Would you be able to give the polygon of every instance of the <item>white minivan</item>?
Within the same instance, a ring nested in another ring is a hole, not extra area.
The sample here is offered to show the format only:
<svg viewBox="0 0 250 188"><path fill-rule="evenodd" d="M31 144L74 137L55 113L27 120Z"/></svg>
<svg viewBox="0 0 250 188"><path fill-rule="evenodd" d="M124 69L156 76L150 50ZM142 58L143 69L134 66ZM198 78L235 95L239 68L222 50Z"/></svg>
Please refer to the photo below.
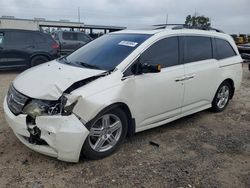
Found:
<svg viewBox="0 0 250 188"><path fill-rule="evenodd" d="M126 137L138 132L168 123L179 118L210 108L215 112L223 111L234 94L235 90L239 88L242 78L242 60L233 39L228 35L217 31L181 28L144 30L125 30L105 35L89 43L71 54L53 61L32 68L20 74L13 82L4 101L4 109L7 121L20 141L33 150L68 162L78 162L81 155L91 159L98 159L109 155L116 150Z"/></svg>

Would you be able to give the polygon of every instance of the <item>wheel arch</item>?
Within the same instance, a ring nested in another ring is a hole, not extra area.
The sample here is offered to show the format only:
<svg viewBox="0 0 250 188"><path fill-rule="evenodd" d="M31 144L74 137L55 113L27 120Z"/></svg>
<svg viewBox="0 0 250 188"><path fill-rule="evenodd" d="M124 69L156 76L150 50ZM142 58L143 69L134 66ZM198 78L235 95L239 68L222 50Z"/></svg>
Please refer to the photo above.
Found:
<svg viewBox="0 0 250 188"><path fill-rule="evenodd" d="M130 137L134 135L136 126L135 124L135 120L132 116L131 110L129 109L128 105L122 102L118 102L111 104L107 106L98 112L96 116L91 120L87 123L87 124L91 123L93 119L103 113L110 111L112 109L120 108L124 113L125 111L126 117L127 115L128 122L127 137Z"/></svg>
<svg viewBox="0 0 250 188"><path fill-rule="evenodd" d="M39 53L35 53L30 56L30 61L31 63L32 59L38 56L42 56L47 58L49 61L51 58L51 56L49 54L40 52Z"/></svg>
<svg viewBox="0 0 250 188"><path fill-rule="evenodd" d="M232 91L230 95L230 99L232 99L234 95L235 89L234 81L230 78L225 79L222 83L224 82L228 82L230 84Z"/></svg>

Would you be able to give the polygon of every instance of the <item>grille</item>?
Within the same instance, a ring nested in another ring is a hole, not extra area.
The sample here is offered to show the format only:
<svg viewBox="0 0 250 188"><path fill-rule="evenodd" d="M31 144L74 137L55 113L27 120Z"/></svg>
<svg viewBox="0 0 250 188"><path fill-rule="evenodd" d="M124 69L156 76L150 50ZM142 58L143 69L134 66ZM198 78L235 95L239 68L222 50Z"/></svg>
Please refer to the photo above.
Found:
<svg viewBox="0 0 250 188"><path fill-rule="evenodd" d="M17 91L13 86L14 85L11 85L8 92L7 97L7 103L10 110L13 114L18 115L22 112L24 106L29 98L26 96Z"/></svg>

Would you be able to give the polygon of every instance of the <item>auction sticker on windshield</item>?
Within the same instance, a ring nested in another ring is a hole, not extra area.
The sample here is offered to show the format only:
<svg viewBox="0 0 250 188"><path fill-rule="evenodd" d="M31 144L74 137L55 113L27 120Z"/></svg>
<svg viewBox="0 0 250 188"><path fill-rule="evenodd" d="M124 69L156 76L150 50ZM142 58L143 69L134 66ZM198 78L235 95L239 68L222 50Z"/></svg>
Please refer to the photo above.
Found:
<svg viewBox="0 0 250 188"><path fill-rule="evenodd" d="M118 44L120 45L132 47L135 47L138 43L137 42L127 41L122 41Z"/></svg>

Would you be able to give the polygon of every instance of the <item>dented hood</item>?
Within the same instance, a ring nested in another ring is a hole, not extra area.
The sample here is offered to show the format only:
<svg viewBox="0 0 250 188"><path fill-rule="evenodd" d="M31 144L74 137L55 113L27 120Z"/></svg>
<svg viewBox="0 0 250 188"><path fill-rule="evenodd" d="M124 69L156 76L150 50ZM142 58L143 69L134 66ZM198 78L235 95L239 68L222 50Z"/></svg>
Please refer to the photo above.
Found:
<svg viewBox="0 0 250 188"><path fill-rule="evenodd" d="M48 100L57 100L62 94L66 89L76 82L82 80L95 76L104 72L106 72L102 70L98 70L79 67L72 66L60 63L55 60L32 68L22 73L14 80L13 84L16 89L20 92L32 98Z"/></svg>

